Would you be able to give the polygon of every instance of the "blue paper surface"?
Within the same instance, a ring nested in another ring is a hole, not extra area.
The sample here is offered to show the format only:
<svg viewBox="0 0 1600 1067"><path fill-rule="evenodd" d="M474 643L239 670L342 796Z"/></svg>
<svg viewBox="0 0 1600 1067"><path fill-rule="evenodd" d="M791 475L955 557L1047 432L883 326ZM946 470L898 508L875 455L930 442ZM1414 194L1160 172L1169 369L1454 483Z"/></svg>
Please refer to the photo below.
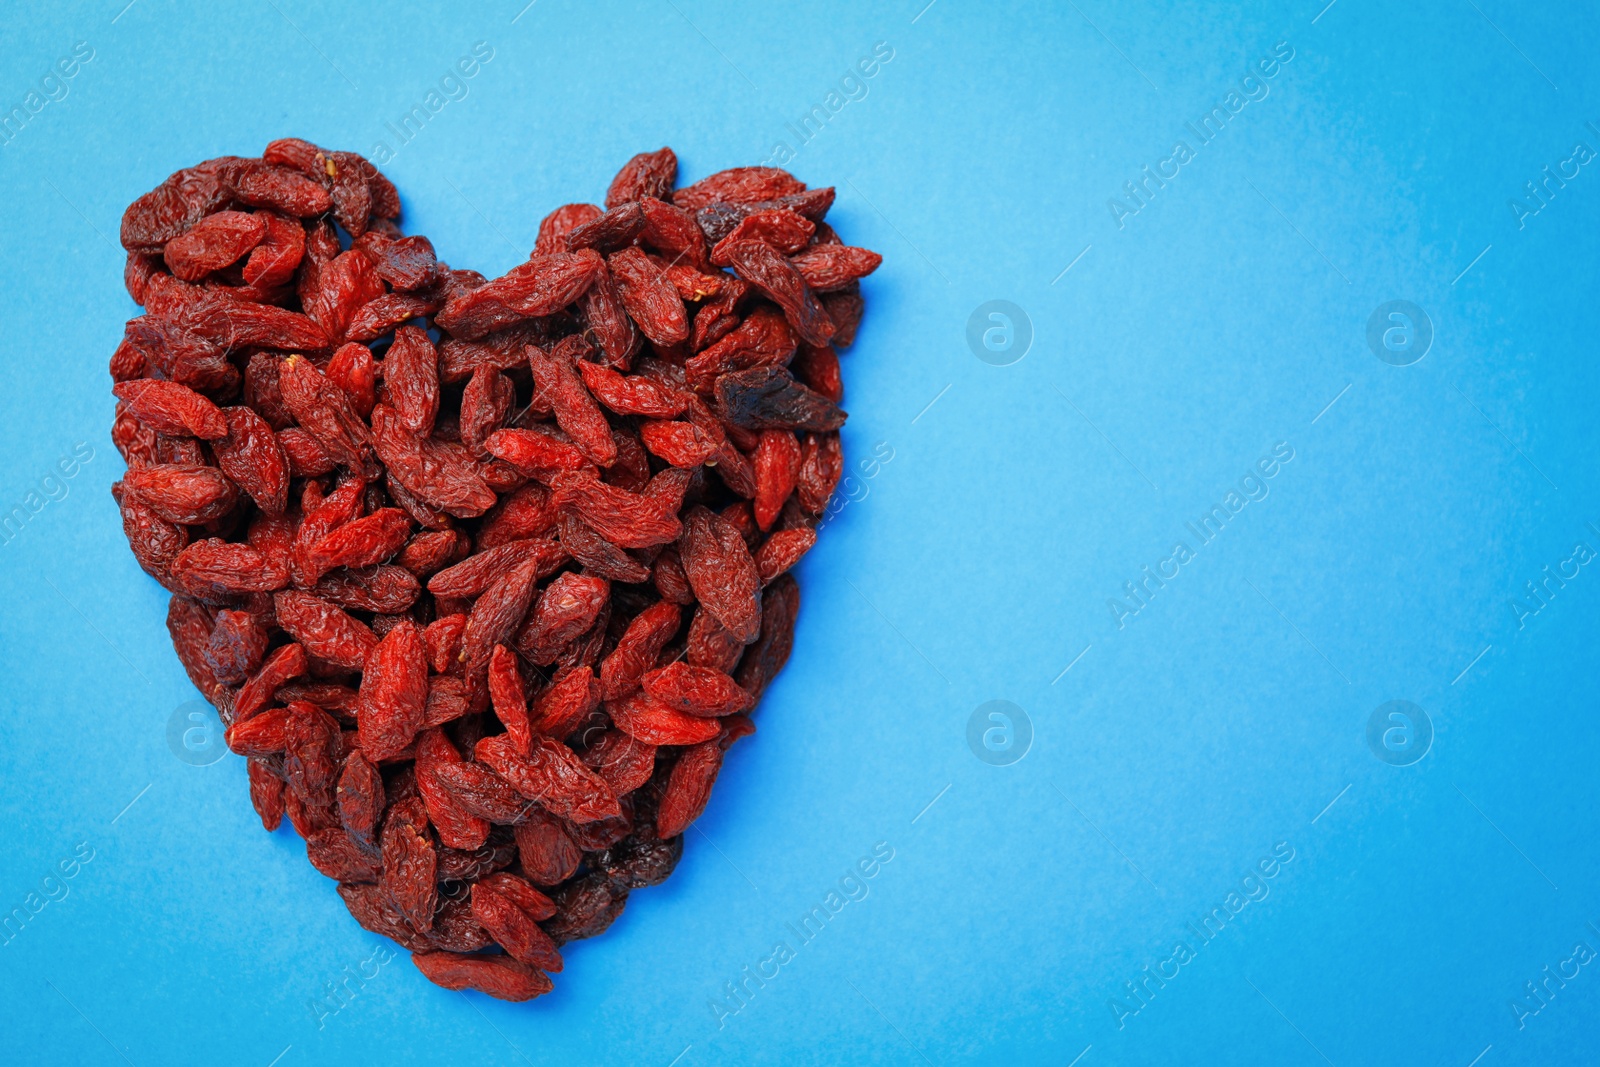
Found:
<svg viewBox="0 0 1600 1067"><path fill-rule="evenodd" d="M1600 1032L1596 606L1600 605L1596 236L1600 231L1600 18L1580 5L1470 0L1270 4L736 4L392 4L371 15L295 0L231 5L115 1L8 6L0 104L14 116L0 139L0 263L8 322L1 410L0 821L0 1062L24 1064L1078 1064L1537 1064L1579 1062ZM629 155L670 143L689 182L728 166L774 161L840 193L829 220L845 241L882 251L858 341L844 357L849 479L800 577L804 598L793 659L763 701L758 735L735 748L674 877L636 895L607 935L571 946L553 995L519 1006L430 986L397 948L357 927L289 829L265 835L248 804L243 760L220 752L163 627L166 597L127 552L108 486L120 476L106 363L135 307L121 288L120 212L174 169L290 134L372 155L402 191L407 231L427 234L448 262L496 275L526 257L545 211L598 197Z"/></svg>

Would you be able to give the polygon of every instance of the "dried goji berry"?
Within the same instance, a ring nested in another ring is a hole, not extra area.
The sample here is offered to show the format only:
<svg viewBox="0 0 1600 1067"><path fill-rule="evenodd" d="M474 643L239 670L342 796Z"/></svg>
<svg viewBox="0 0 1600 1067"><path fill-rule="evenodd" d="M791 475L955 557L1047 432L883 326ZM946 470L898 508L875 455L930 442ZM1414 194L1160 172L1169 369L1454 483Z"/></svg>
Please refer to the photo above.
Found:
<svg viewBox="0 0 1600 1067"><path fill-rule="evenodd" d="M485 881L480 881L472 889L472 911L474 919L502 946L512 958L550 972L558 972L562 966L562 960L554 943L536 923L532 917L507 896L498 891Z"/></svg>
<svg viewBox="0 0 1600 1067"><path fill-rule="evenodd" d="M422 732L417 738L415 768L417 788L424 802L429 820L438 832L441 842L448 847L469 850L477 849L485 843L489 832L488 820L466 810L453 793L436 776L442 766L461 763L461 756L441 728L433 727Z"/></svg>
<svg viewBox="0 0 1600 1067"><path fill-rule="evenodd" d="M555 493L554 503L558 509L570 508L607 541L624 548L644 548L674 541L682 531L682 522L651 496L635 493L610 485L584 474L558 476L553 482Z"/></svg>
<svg viewBox="0 0 1600 1067"><path fill-rule="evenodd" d="M410 432L384 403L379 403L373 410L371 428L374 445L391 478L423 501L455 516L464 518L478 516L493 506L497 497L484 481L470 452L458 443L432 438L423 438Z"/></svg>
<svg viewBox="0 0 1600 1067"><path fill-rule="evenodd" d="M275 831L281 823L284 810L283 794L285 786L283 780L263 758L253 757L246 762L252 803L260 818L265 829L270 832Z"/></svg>
<svg viewBox="0 0 1600 1067"><path fill-rule="evenodd" d="M644 609L629 624L613 651L601 662L600 676L604 698L610 700L625 695L638 685L643 674L655 661L666 644L675 634L681 622L681 609L675 604L664 599Z"/></svg>
<svg viewBox="0 0 1600 1067"><path fill-rule="evenodd" d="M799 588L793 577L785 574L776 580L764 591L760 637L745 651L735 675L738 682L754 699L759 699L766 687L786 663L792 648L794 628L799 608Z"/></svg>
<svg viewBox="0 0 1600 1067"><path fill-rule="evenodd" d="M548 737L536 737L527 756L517 753L503 734L480 740L475 749L476 758L487 764L525 797L535 801L552 813L576 823L591 822L621 814L617 799L605 781L593 772L564 744Z"/></svg>
<svg viewBox="0 0 1600 1067"><path fill-rule="evenodd" d="M303 555L304 580L314 584L326 573L336 567L361 568L383 562L398 552L406 542L411 532L411 520L400 508L379 508L369 515L350 520L328 533L306 549Z"/></svg>
<svg viewBox="0 0 1600 1067"><path fill-rule="evenodd" d="M377 840L375 834L385 803L384 785L377 767L357 749L347 756L336 788L337 804L341 825L350 836L370 842Z"/></svg>
<svg viewBox="0 0 1600 1067"><path fill-rule="evenodd" d="M607 264L618 286L624 307L646 338L660 346L674 345L687 339L689 335L688 321L682 300L662 270L637 248L626 248L611 255Z"/></svg>
<svg viewBox="0 0 1600 1067"><path fill-rule="evenodd" d="M605 579L589 575L566 573L554 579L539 597L518 636L518 645L533 663L543 666L553 663L562 647L585 632L599 615L610 595L610 585Z"/></svg>
<svg viewBox="0 0 1600 1067"><path fill-rule="evenodd" d="M601 691L590 666L579 666L557 676L539 696L531 712L531 721L535 731L557 739L564 739L577 727L588 719L600 702Z"/></svg>
<svg viewBox="0 0 1600 1067"><path fill-rule="evenodd" d="M703 811L723 760L723 750L716 740L708 740L689 748L674 765L658 809L656 829L660 837L669 838L682 833Z"/></svg>
<svg viewBox="0 0 1600 1067"><path fill-rule="evenodd" d="M184 385L175 382L141 378L136 380L120 382L113 387L113 394L126 401L128 413L161 434L172 436L190 435L211 441L228 436L228 426L223 414L212 401Z"/></svg>
<svg viewBox="0 0 1600 1067"><path fill-rule="evenodd" d="M589 460L602 467L609 466L616 456L616 450L609 426L598 406L585 387L574 366L570 355L559 349L548 352L531 344L527 350L527 356L537 387L552 406L557 423Z"/></svg>
<svg viewBox="0 0 1600 1067"><path fill-rule="evenodd" d="M659 702L692 715L713 717L748 711L754 703L729 675L711 668L696 666L680 661L645 673L641 680L644 692Z"/></svg>
<svg viewBox="0 0 1600 1067"><path fill-rule="evenodd" d="M369 760L378 762L396 755L410 743L423 725L428 693L428 672L425 646L420 628L408 620L393 629L374 647L364 666L360 690L361 700L358 712L358 744ZM317 648L307 643L308 649L315 653Z"/></svg>
<svg viewBox="0 0 1600 1067"><path fill-rule="evenodd" d="M771 582L795 564L816 543L816 531L808 527L797 527L773 532L758 548L754 556L758 573L764 585Z"/></svg>
<svg viewBox="0 0 1600 1067"><path fill-rule="evenodd" d="M567 246L566 238L571 231L601 215L604 210L592 204L578 203L565 205L556 209L544 218L539 225L534 254L541 255L565 250Z"/></svg>
<svg viewBox="0 0 1600 1067"><path fill-rule="evenodd" d="M728 522L701 506L690 510L685 518L683 535L679 545L685 571L697 597L710 613L728 630L743 642L753 640L759 629L759 578L754 562L742 537Z"/></svg>
<svg viewBox="0 0 1600 1067"><path fill-rule="evenodd" d="M219 469L191 464L156 464L129 469L123 480L123 491L136 497L157 515L173 524L200 525L219 519L234 507L238 496L235 486Z"/></svg>
<svg viewBox="0 0 1600 1067"><path fill-rule="evenodd" d="M844 289L876 269L882 263L882 256L867 249L838 245L822 244L807 248L790 257L790 261L797 269L809 289L817 294Z"/></svg>
<svg viewBox="0 0 1600 1067"><path fill-rule="evenodd" d="M573 251L608 252L629 245L643 230L644 218L641 206L636 202L626 202L618 205L572 230L567 236L567 247Z"/></svg>
<svg viewBox="0 0 1600 1067"><path fill-rule="evenodd" d="M715 202L757 203L804 191L806 186L785 171L778 168L761 166L734 168L718 172L692 185L675 191L672 198L677 206L693 211Z"/></svg>
<svg viewBox="0 0 1600 1067"><path fill-rule="evenodd" d="M425 437L431 433L439 404L438 356L432 343L424 332L414 327L405 326L395 330L393 342L383 358L383 373L387 400L402 425L415 434Z"/></svg>
<svg viewBox="0 0 1600 1067"><path fill-rule="evenodd" d="M731 265L728 253L734 243L746 240L761 241L781 253L792 255L805 249L817 227L812 221L797 213L783 208L771 208L748 214L711 250L710 260L715 265L725 267Z"/></svg>
<svg viewBox="0 0 1600 1067"><path fill-rule="evenodd" d="M606 207L611 208L626 202L640 200L646 197L665 198L670 194L676 181L678 162L672 148L664 147L656 151L640 153L624 164L612 181L606 195Z"/></svg>
<svg viewBox="0 0 1600 1067"><path fill-rule="evenodd" d="M338 464L354 472L373 474L377 469L371 465L371 430L354 408L348 395L303 357L295 356L281 362L278 378L283 400L297 421Z"/></svg>
<svg viewBox="0 0 1600 1067"><path fill-rule="evenodd" d="M429 835L429 825L424 803L419 796L393 803L386 815L381 836L382 875L381 882L401 914L414 929L424 932L431 927L437 900L437 854Z"/></svg>
<svg viewBox="0 0 1600 1067"><path fill-rule="evenodd" d="M526 693L515 653L503 645L496 645L491 655L489 666L488 685L493 708L515 747L525 755L531 746L532 732L529 720Z"/></svg>
<svg viewBox="0 0 1600 1067"><path fill-rule="evenodd" d="M324 372L327 378L343 390L359 415L369 419L376 400L377 365L372 356L371 350L365 345L353 341L340 346L329 361Z"/></svg>
<svg viewBox="0 0 1600 1067"><path fill-rule="evenodd" d="M532 802L520 796L509 783L482 764L474 762L440 763L434 770L432 777L441 786L452 794L457 805L464 811L494 823L515 823L526 817Z"/></svg>
<svg viewBox="0 0 1600 1067"><path fill-rule="evenodd" d="M187 281L198 281L211 272L234 263L259 244L266 234L266 223L257 215L235 211L221 211L208 216L166 244L163 253L164 260L174 276Z"/></svg>
<svg viewBox="0 0 1600 1067"><path fill-rule="evenodd" d="M620 730L639 741L655 746L696 744L717 735L719 729L714 720L686 714L655 699L642 691L636 691L628 696L605 704L607 711Z"/></svg>
<svg viewBox="0 0 1600 1067"><path fill-rule="evenodd" d="M451 990L476 989L498 999L510 1001L526 1001L552 991L554 985L545 974L531 965L522 963L507 956L468 954L443 951L414 952L412 959L418 970L436 984Z"/></svg>

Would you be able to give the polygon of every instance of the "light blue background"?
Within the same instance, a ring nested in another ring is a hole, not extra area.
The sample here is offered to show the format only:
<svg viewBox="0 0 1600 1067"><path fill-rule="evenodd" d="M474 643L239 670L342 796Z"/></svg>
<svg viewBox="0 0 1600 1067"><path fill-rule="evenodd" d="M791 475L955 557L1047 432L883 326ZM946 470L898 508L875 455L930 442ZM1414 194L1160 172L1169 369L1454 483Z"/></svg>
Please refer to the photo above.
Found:
<svg viewBox="0 0 1600 1067"><path fill-rule="evenodd" d="M1212 4L734 3L391 5L368 17L298 0L9 6L0 103L9 109L80 39L96 56L0 153L0 271L8 316L0 408L0 510L20 504L77 441L95 457L0 550L6 600L0 615L0 910L18 906L80 841L95 857L0 950L0 1062L28 1064L1029 1064L1550 1064L1591 1056L1600 1027L1600 967L1587 966L1521 1027L1509 1003L1583 941L1600 951L1596 564L1521 627L1508 601L1580 541L1600 549L1595 356L1600 164L1591 163L1520 229L1507 201L1581 140L1600 150L1599 18L1583 5L1472 0ZM108 489L123 467L110 442L109 356L131 314L116 237L122 207L178 167L294 135L365 152L478 40L495 56L385 169L403 193L406 229L428 235L450 263L499 274L528 254L541 216L559 203L596 198L631 153L672 144L688 179L763 159L878 41L894 56L789 164L802 179L841 190L830 220L846 240L882 251L858 342L845 358L851 463L885 441L894 459L865 476L800 571L805 598L795 650L666 885L638 893L608 935L571 947L554 995L521 1006L436 989L399 953L322 1025L306 1004L382 944L356 926L289 830L264 835L248 804L242 760L190 766L166 742L173 710L195 698L163 630L166 597L129 556ZM1107 605L1279 441L1294 460L1121 631ZM720 1027L709 1004L879 841L895 853L856 901ZM1120 1028L1109 1005L1281 841L1295 851L1269 888ZM1427 757L1404 769L1379 762L1364 741L1368 714L1392 698L1420 704L1437 732ZM1370 312L1393 298L1420 304L1436 328L1431 352L1411 367L1380 363L1364 340ZM965 743L968 715L991 699L1013 700L1032 718L1032 751L1007 768L980 763ZM967 315L991 298L1025 307L1036 336L1021 362L995 368L966 348ZM1282 40L1295 56L1210 145L1185 132ZM1120 230L1106 202L1182 137L1196 157Z"/></svg>

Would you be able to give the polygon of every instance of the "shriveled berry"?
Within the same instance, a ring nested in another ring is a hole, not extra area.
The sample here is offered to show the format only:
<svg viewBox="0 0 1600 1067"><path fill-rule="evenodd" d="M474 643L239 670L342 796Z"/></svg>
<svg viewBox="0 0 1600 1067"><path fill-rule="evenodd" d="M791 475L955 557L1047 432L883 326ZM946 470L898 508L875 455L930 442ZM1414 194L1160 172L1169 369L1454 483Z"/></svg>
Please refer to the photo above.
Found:
<svg viewBox="0 0 1600 1067"><path fill-rule="evenodd" d="M521 908L508 896L496 890L491 883L480 882L472 889L472 911L474 919L503 947L512 958L550 972L560 971L562 959L554 943L527 912Z"/></svg>
<svg viewBox="0 0 1600 1067"><path fill-rule="evenodd" d="M533 255L543 255L558 251L564 251L567 247L567 236L574 230L603 214L603 209L592 204L579 203L565 205L554 210L540 222Z"/></svg>
<svg viewBox="0 0 1600 1067"><path fill-rule="evenodd" d="M796 267L805 283L813 292L822 293L841 290L874 271L882 263L882 256L869 250L841 245L816 245L792 256L790 262Z"/></svg>
<svg viewBox="0 0 1600 1067"><path fill-rule="evenodd" d="M346 757L336 788L336 800L340 822L346 833L354 838L370 842L376 842L376 831L385 803L384 785L377 767L356 749Z"/></svg>
<svg viewBox="0 0 1600 1067"><path fill-rule="evenodd" d="M528 753L532 737L527 705L527 698L516 654L504 645L496 645L491 655L489 666L488 685L493 708L515 747L524 754Z"/></svg>
<svg viewBox="0 0 1600 1067"><path fill-rule="evenodd" d="M172 523L188 525L201 525L218 519L232 510L238 499L237 488L218 468L191 464L158 464L130 469L123 480L124 491L135 496L160 517Z"/></svg>
<svg viewBox="0 0 1600 1067"><path fill-rule="evenodd" d="M535 805L528 813L526 819L515 827L515 840L523 873L534 885L553 886L565 881L576 871L583 858L582 851L566 832L563 822L539 807Z"/></svg>
<svg viewBox="0 0 1600 1067"><path fill-rule="evenodd" d="M457 805L464 811L494 823L516 823L528 816L532 802L524 798L505 780L481 763L461 761L438 764L430 777L452 795Z"/></svg>
<svg viewBox="0 0 1600 1067"><path fill-rule="evenodd" d="M727 253L735 243L747 240L759 241L786 255L792 255L805 249L816 229L815 223L796 212L783 208L770 208L751 213L743 218L711 251L710 259L714 265L727 267L731 262Z"/></svg>
<svg viewBox="0 0 1600 1067"><path fill-rule="evenodd" d="M657 701L692 715L713 717L747 711L754 703L746 692L729 675L711 668L695 666L679 661L646 673L641 680L643 690Z"/></svg>
<svg viewBox="0 0 1600 1067"><path fill-rule="evenodd" d="M189 435L209 440L215 440L227 436L229 428L223 414L210 399L177 382L141 378L136 380L120 382L113 387L113 394L126 401L128 413L159 433L171 436Z"/></svg>
<svg viewBox="0 0 1600 1067"><path fill-rule="evenodd" d="M437 855L429 834L429 825L424 803L419 796L394 803L386 815L381 835L382 885L401 914L414 929L424 932L431 927L437 901Z"/></svg>
<svg viewBox="0 0 1600 1067"><path fill-rule="evenodd" d="M518 640L518 646L535 664L546 665L554 662L562 647L585 632L599 615L610 594L610 584L603 578L567 573L556 578L539 597Z"/></svg>
<svg viewBox="0 0 1600 1067"><path fill-rule="evenodd" d="M761 433L753 461L757 486L754 504L754 515L760 529L764 531L770 529L796 485L802 458L801 446L791 431L765 428Z"/></svg>
<svg viewBox="0 0 1600 1067"><path fill-rule="evenodd" d="M745 652L735 674L737 681L754 699L759 700L766 687L783 667L791 653L794 629L799 609L799 587L792 576L785 575L776 579L764 592L760 636Z"/></svg>
<svg viewBox="0 0 1600 1067"><path fill-rule="evenodd" d="M676 155L671 148L665 147L656 151L639 153L627 162L612 180L606 196L606 207L611 208L623 203L650 197L665 199L669 196L675 184L678 167Z"/></svg>
<svg viewBox="0 0 1600 1067"><path fill-rule="evenodd" d="M601 663L600 676L605 699L615 699L625 695L638 685L645 671L656 661L665 645L675 634L681 624L681 609L670 601L662 600L643 610L631 621L614 649Z"/></svg>
<svg viewBox="0 0 1600 1067"><path fill-rule="evenodd" d="M595 711L601 701L601 690L590 666L579 666L557 675L539 695L530 715L532 726L537 732L556 739L565 739Z"/></svg>
<svg viewBox="0 0 1600 1067"><path fill-rule="evenodd" d="M723 760L723 749L714 739L690 747L673 767L657 813L657 834L664 839L679 835L703 812Z"/></svg>
<svg viewBox="0 0 1600 1067"><path fill-rule="evenodd" d="M219 681L229 684L238 684L247 679L261 664L267 647L268 633L255 616L245 611L226 610L218 612L209 637L204 657Z"/></svg>
<svg viewBox="0 0 1600 1067"><path fill-rule="evenodd" d="M577 756L561 742L542 736L536 737L527 757L517 753L504 735L479 740L475 750L476 758L487 764L510 783L520 794L555 814L576 823L591 822L621 814L616 797L604 780L589 770Z"/></svg>
<svg viewBox="0 0 1600 1067"><path fill-rule="evenodd" d="M219 466L230 479L248 494L263 511L270 515L282 514L287 505L290 477L289 463L278 439L267 422L250 407L236 406L222 410L226 433L212 445Z"/></svg>
<svg viewBox="0 0 1600 1067"><path fill-rule="evenodd" d="M609 466L616 456L616 449L608 423L576 372L570 356L559 350L548 352L530 345L526 354L538 389L552 406L557 423L589 460L602 467Z"/></svg>
<svg viewBox="0 0 1600 1067"><path fill-rule="evenodd" d="M760 579L753 559L740 533L724 519L701 507L695 507L686 515L683 536L679 543L684 569L699 600L716 619L742 642L753 640L759 631L760 602L759 595Z"/></svg>
<svg viewBox="0 0 1600 1067"><path fill-rule="evenodd" d="M431 433L439 405L438 357L434 346L425 333L415 327L403 326L395 331L394 340L383 360L383 369L388 401L402 425L415 434L425 437Z"/></svg>
<svg viewBox="0 0 1600 1067"><path fill-rule="evenodd" d="M637 248L626 248L611 255L607 264L617 284L624 307L646 338L658 346L670 346L686 340L689 335L688 319L681 298L662 270Z"/></svg>
<svg viewBox="0 0 1600 1067"><path fill-rule="evenodd" d="M770 583L794 565L816 542L816 531L808 527L798 527L790 529L775 531L759 547L754 556L758 573L764 585Z"/></svg>
<svg viewBox="0 0 1600 1067"><path fill-rule="evenodd" d="M545 974L531 965L522 963L507 956L469 954L441 951L414 952L412 959L417 968L431 981L447 989L457 990L474 989L501 1000L526 1001L552 991L554 985Z"/></svg>
<svg viewBox="0 0 1600 1067"><path fill-rule="evenodd" d="M426 730L417 738L415 768L417 788L424 802L429 820L437 830L441 842L448 847L469 850L477 849L485 843L489 832L489 821L467 810L437 776L441 767L462 763L462 757L441 728L434 727Z"/></svg>
<svg viewBox="0 0 1600 1067"><path fill-rule="evenodd" d="M641 741L620 730L610 728L581 754L584 762L603 778L619 796L624 796L643 786L649 779L654 768L657 751L656 745Z"/></svg>
<svg viewBox="0 0 1600 1067"><path fill-rule="evenodd" d="M362 670L368 653L379 643L369 628L334 604L319 597L296 590L284 590L274 595L275 612L279 624L300 642L311 655L333 664L353 670Z"/></svg>
<svg viewBox="0 0 1600 1067"><path fill-rule="evenodd" d="M234 263L259 244L266 234L266 224L259 216L238 211L222 211L208 216L187 230L183 235L168 242L163 253L165 261L174 276L187 281L198 281L211 272Z"/></svg>
<svg viewBox="0 0 1600 1067"><path fill-rule="evenodd" d="M689 186L675 191L672 198L677 206L693 211L712 203L723 201L735 203L757 203L804 191L806 186L785 171L778 168L761 166L734 168L718 172Z"/></svg>
<svg viewBox="0 0 1600 1067"><path fill-rule="evenodd" d="M264 758L252 757L246 762L252 803L260 818L265 829L269 832L275 831L281 823L284 810L284 781Z"/></svg>
<svg viewBox="0 0 1600 1067"><path fill-rule="evenodd" d="M534 580L541 580L553 573L571 558L568 549L556 541L543 538L527 538L484 549L454 565L439 571L428 581L428 589L436 597L460 598L477 596L515 567L530 560L538 562L533 571Z"/></svg>
<svg viewBox="0 0 1600 1067"><path fill-rule="evenodd" d="M687 714L659 701L642 691L636 691L628 696L606 703L605 707L619 729L639 741L651 745L686 745L699 743L717 735L719 729L714 720Z"/></svg>
<svg viewBox="0 0 1600 1067"><path fill-rule="evenodd" d="M420 628L408 620L393 628L375 647L366 661L360 689L361 699L358 712L358 744L369 759L378 762L395 756L409 744L423 725L428 693L426 650Z"/></svg>
<svg viewBox="0 0 1600 1067"><path fill-rule="evenodd" d="M411 518L398 508L381 508L372 513L342 524L315 542L304 553L305 580L314 583L335 567L361 568L381 563L397 553L411 534Z"/></svg>

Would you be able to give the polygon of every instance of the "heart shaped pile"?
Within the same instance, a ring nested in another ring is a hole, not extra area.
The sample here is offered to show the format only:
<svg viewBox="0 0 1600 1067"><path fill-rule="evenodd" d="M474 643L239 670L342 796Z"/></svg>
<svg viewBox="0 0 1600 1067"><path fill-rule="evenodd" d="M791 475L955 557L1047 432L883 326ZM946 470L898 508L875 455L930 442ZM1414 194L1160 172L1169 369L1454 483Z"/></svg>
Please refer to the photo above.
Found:
<svg viewBox="0 0 1600 1067"><path fill-rule="evenodd" d="M840 361L863 311L857 282L881 257L840 243L823 218L835 196L771 167L732 168L678 190L671 149L636 155L611 182L604 207L570 203L543 219L531 258L495 280L439 262L426 237L401 235L397 190L364 158L286 138L255 159L224 157L182 170L129 206L122 223L128 293L142 306L110 361L118 405L112 433L129 469L113 490L137 562L172 594L167 625L188 676L219 712L231 750L247 757L251 800L269 832L287 817L361 926L399 942L434 983L522 1001L549 991L561 944L606 930L633 890L669 876L733 741L754 730L748 715L790 652L799 592L789 569L810 548L842 470Z"/></svg>

